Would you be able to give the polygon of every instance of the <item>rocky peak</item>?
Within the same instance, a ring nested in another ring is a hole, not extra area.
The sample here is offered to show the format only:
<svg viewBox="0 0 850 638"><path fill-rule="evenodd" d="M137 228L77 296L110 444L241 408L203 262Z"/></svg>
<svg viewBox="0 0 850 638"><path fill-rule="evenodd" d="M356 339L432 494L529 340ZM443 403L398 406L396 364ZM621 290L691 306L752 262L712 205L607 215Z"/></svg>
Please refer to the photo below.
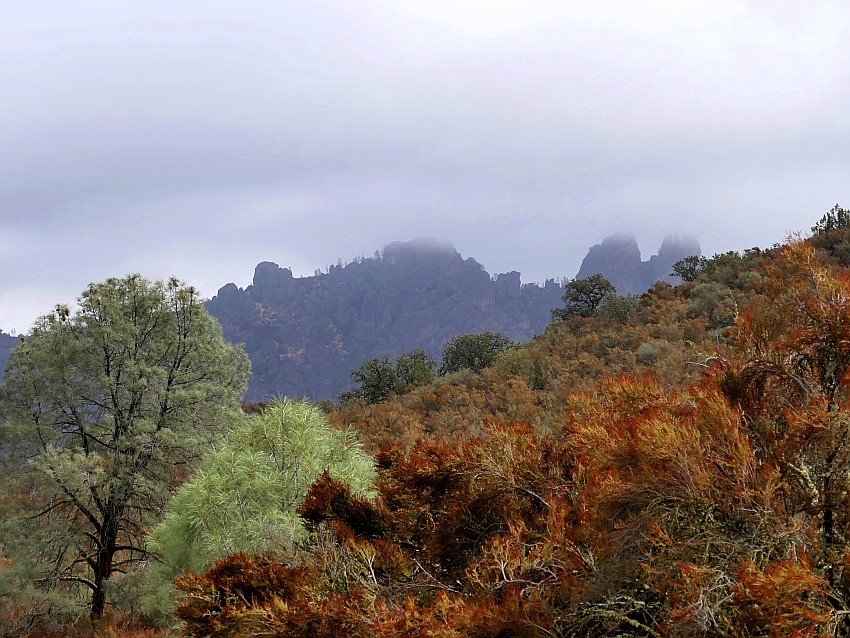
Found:
<svg viewBox="0 0 850 638"><path fill-rule="evenodd" d="M657 254L650 257L648 261L641 261L641 253L635 237L629 233L618 233L605 238L601 243L590 248L576 277L582 279L597 273L601 273L614 284L619 294L640 294L660 280L676 283L676 278L671 276L672 267L678 260L691 255L701 255L701 249L697 240L691 236L679 237L673 235L665 237Z"/></svg>
<svg viewBox="0 0 850 638"><path fill-rule="evenodd" d="M689 235L684 236L672 235L668 235L664 239L657 255L659 259L666 260L675 259L674 263L682 258L695 255L701 255L701 248L697 239Z"/></svg>
<svg viewBox="0 0 850 638"><path fill-rule="evenodd" d="M345 265L330 267L327 273L293 279L291 272L270 261L257 264L253 284L243 290L230 283L205 304L210 313L220 321L227 340L244 344L253 366L247 400L263 400L282 394L330 400L350 386L350 373L367 359L384 353L394 356L420 346L437 359L445 342L453 335L490 330L505 333L510 339L522 341L542 332L551 319L550 310L560 304L562 289L552 280L542 287L532 284L522 284L519 272L504 273L493 279L474 258L463 258L451 243L425 238L385 245L381 257L363 258Z"/></svg>
<svg viewBox="0 0 850 638"><path fill-rule="evenodd" d="M592 246L589 250L581 265L577 278L583 279L600 272L613 283L621 294L628 294L645 290L640 270L641 260L641 254L635 235L628 233L618 233L607 237L599 244Z"/></svg>
<svg viewBox="0 0 850 638"><path fill-rule="evenodd" d="M260 288L273 288L278 286L285 281L293 279L292 271L287 268L281 268L277 263L266 261L260 263L256 266L253 278L253 286Z"/></svg>
<svg viewBox="0 0 850 638"><path fill-rule="evenodd" d="M497 295L508 297L516 297L520 296L522 292L521 273L517 271L512 271L508 273L497 274L495 281L495 291Z"/></svg>

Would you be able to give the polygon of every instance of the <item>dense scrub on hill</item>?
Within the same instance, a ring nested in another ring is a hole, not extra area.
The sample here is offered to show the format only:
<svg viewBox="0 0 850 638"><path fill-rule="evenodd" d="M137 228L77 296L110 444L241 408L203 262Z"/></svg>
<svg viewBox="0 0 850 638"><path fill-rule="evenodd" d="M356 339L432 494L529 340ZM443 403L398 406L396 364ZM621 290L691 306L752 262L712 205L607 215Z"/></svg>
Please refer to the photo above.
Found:
<svg viewBox="0 0 850 638"><path fill-rule="evenodd" d="M757 268L769 255L753 250L743 255L723 255L711 260L700 280L674 287L661 281L621 312L616 301L593 317L577 317L551 323L543 334L502 354L493 366L476 375L468 370L443 377L432 383L374 405L353 401L330 415L333 422L358 428L365 443L375 450L392 442L409 449L422 435L447 440L478 434L483 420L523 421L535 427L550 428L560 425L570 392L592 387L599 379L622 373L651 374L668 388L700 377L708 359L727 340L726 331L734 322L738 306L761 289L763 278Z"/></svg>
<svg viewBox="0 0 850 638"><path fill-rule="evenodd" d="M304 534L263 554L233 553L198 573L185 573L174 581L183 598L176 612L179 628L149 630L194 637L319 636L495 638L500 637L815 636L850 637L850 277L845 226L839 225L767 250L753 249L693 260L681 285L659 283L638 298L612 296L590 315L555 321L540 336L502 352L488 369L456 371L418 386L397 384L373 404L353 396L344 406L325 405L331 424L356 433L377 467L371 493L353 488L338 473L321 473L298 503L280 503L299 514ZM119 636L152 626L132 605L116 603L114 620L88 634Z"/></svg>
<svg viewBox="0 0 850 638"><path fill-rule="evenodd" d="M374 405L351 403L331 416L336 423L357 427L369 448L376 451L378 497L368 501L327 475L313 485L300 511L315 537L297 551L276 557L234 556L177 584L189 596L178 612L190 635L251 635L264 630L279 636L728 636L846 636L850 634L850 423L845 396L850 355L850 275L806 242L795 241L772 250L722 255L703 263L702 273L687 285L653 287L628 316L578 317L551 325L544 335L506 354L489 370L457 374ZM246 586L257 592L254 604L233 597Z"/></svg>

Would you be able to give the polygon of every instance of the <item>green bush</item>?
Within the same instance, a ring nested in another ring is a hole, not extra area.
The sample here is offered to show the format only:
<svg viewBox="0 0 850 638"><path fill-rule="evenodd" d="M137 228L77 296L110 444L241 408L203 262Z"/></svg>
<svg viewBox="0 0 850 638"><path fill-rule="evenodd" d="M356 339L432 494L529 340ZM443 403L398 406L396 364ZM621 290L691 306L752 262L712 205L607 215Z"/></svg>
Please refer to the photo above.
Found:
<svg viewBox="0 0 850 638"><path fill-rule="evenodd" d="M161 523L149 534L149 544L160 562L154 567L149 587L150 607L169 608L174 591L170 584L172 578L188 570L199 572L216 560L237 552L257 554L267 551L289 549L307 533L296 511L312 483L327 469L334 478L350 485L354 493L367 494L374 475L373 461L363 451L354 433L331 428L318 406L295 400L286 400L271 407L261 414L247 418L220 447L205 457L199 470L174 496Z"/></svg>

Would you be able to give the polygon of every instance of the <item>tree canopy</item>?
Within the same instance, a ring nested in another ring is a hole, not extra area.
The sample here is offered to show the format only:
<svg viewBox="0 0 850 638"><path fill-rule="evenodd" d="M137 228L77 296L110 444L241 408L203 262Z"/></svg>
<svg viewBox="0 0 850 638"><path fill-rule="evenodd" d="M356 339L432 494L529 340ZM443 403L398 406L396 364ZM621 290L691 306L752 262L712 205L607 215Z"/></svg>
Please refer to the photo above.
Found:
<svg viewBox="0 0 850 638"><path fill-rule="evenodd" d="M698 255L691 255L678 260L672 267L671 275L679 277L683 282L691 282L697 279L700 273L703 272L708 264L708 258Z"/></svg>
<svg viewBox="0 0 850 638"><path fill-rule="evenodd" d="M340 395L340 400L345 403L353 399L360 399L368 403L376 403L385 399L392 393L401 394L408 386L428 383L436 377L436 361L426 353L423 348L416 348L396 357L395 364L387 354L370 358L351 373L352 380L358 384L355 388Z"/></svg>
<svg viewBox="0 0 850 638"><path fill-rule="evenodd" d="M824 215L812 228L812 234L820 234L835 230L841 229L850 228L850 211L842 208L837 202L831 210Z"/></svg>
<svg viewBox="0 0 850 638"><path fill-rule="evenodd" d="M453 335L444 346L439 374L444 375L465 369L469 369L477 373L493 364L500 353L508 349L513 343L506 335L496 332L487 331L480 333L473 333L461 335Z"/></svg>
<svg viewBox="0 0 850 638"><path fill-rule="evenodd" d="M553 309L552 314L554 320L562 320L577 316L582 317L593 317L606 300L616 292L614 285L599 272L584 279L574 279L567 283L562 299L565 303L565 307Z"/></svg>
<svg viewBox="0 0 850 638"><path fill-rule="evenodd" d="M2 553L10 557L14 568L34 570L27 578L14 570L4 572L5 587L34 580L36 587L19 589L30 597L24 606L56 615L60 598L72 613L86 607L93 618L103 615L107 602L107 583L115 574L123 574L148 557L142 530L161 514L174 479L239 416L250 364L242 349L224 342L218 323L205 312L199 292L179 281L151 282L137 274L90 285L79 298L77 311L58 305L54 312L39 319L8 360L0 404L5 415L2 446L11 451L2 480L6 496L3 504Z"/></svg>

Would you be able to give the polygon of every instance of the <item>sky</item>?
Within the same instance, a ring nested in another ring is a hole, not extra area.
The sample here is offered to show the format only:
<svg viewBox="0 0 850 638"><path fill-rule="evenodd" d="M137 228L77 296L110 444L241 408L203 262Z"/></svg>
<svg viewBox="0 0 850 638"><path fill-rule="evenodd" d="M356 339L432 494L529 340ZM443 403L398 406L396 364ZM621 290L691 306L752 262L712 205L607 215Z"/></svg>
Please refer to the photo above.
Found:
<svg viewBox="0 0 850 638"><path fill-rule="evenodd" d="M137 271L154 280L176 275L209 297L228 282L248 286L257 262L273 261L301 276L379 249L390 242L428 236L449 241L492 273L519 270L527 283L575 275L588 248L617 230L635 233L646 260L668 234L693 234L706 254L773 245L796 231L806 231L837 202L850 207L850 2L837 1L613 0L394 0L144 0L0 0L0 329L22 333L57 303L72 303L88 283Z"/></svg>

